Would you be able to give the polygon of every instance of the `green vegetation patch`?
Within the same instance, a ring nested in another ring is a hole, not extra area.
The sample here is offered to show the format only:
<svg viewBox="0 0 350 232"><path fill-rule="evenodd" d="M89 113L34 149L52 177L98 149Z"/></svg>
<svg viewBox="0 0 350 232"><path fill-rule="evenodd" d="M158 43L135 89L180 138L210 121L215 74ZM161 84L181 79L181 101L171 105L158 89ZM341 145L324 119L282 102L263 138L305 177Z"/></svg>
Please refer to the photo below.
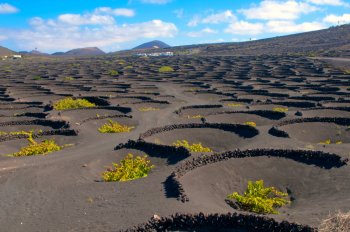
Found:
<svg viewBox="0 0 350 232"><path fill-rule="evenodd" d="M287 112L288 112L288 108L276 107L272 109L272 111L277 112L282 112L280 113Z"/></svg>
<svg viewBox="0 0 350 232"><path fill-rule="evenodd" d="M136 127L130 127L126 125L122 125L117 122L115 122L112 120L108 120L108 122L101 126L98 130L101 133L116 133L129 132L133 129Z"/></svg>
<svg viewBox="0 0 350 232"><path fill-rule="evenodd" d="M139 108L139 111L143 112L154 111L159 110L159 108L149 107L143 107Z"/></svg>
<svg viewBox="0 0 350 232"><path fill-rule="evenodd" d="M74 78L69 76L67 77L66 77L62 80L67 81L72 81L76 79Z"/></svg>
<svg viewBox="0 0 350 232"><path fill-rule="evenodd" d="M161 73L172 72L174 72L174 69L172 67L168 66L163 66L161 67L160 67L158 71Z"/></svg>
<svg viewBox="0 0 350 232"><path fill-rule="evenodd" d="M344 74L349 75L350 75L350 69L346 69L344 68L340 70L344 72Z"/></svg>
<svg viewBox="0 0 350 232"><path fill-rule="evenodd" d="M332 142L331 139L327 139L327 140L319 142L319 144L324 145L336 144L339 145L343 143L342 141L336 141Z"/></svg>
<svg viewBox="0 0 350 232"><path fill-rule="evenodd" d="M85 99L73 99L72 97L68 97L55 102L53 106L55 110L62 110L73 109L84 108L95 107L97 106L93 103L92 103Z"/></svg>
<svg viewBox="0 0 350 232"><path fill-rule="evenodd" d="M212 152L212 149L208 148L210 147L205 147L200 143L195 143L191 144L186 140L178 140L172 144L177 147L184 147L188 150L192 152Z"/></svg>
<svg viewBox="0 0 350 232"><path fill-rule="evenodd" d="M119 74L119 72L115 70L111 70L107 73L111 76L118 76Z"/></svg>
<svg viewBox="0 0 350 232"><path fill-rule="evenodd" d="M280 214L276 209L290 203L290 200L285 199L289 194L281 192L272 187L264 187L264 183L262 179L254 182L248 181L247 189L243 195L241 195L235 192L227 196L228 199L235 199L237 202L239 207L244 210L261 214Z"/></svg>
<svg viewBox="0 0 350 232"><path fill-rule="evenodd" d="M57 145L55 141L53 139L51 140L45 140L40 143L36 142L33 138L33 132L19 132L20 134L24 134L28 135L28 137L29 145L21 148L20 151L16 152L17 153L8 154L8 156L19 157L27 156L40 155L46 155L53 152L61 150L65 147L70 145L61 146Z"/></svg>
<svg viewBox="0 0 350 232"><path fill-rule="evenodd" d="M239 103L238 103L228 103L227 106L230 107L239 107L243 105Z"/></svg>
<svg viewBox="0 0 350 232"><path fill-rule="evenodd" d="M121 160L120 164L113 163L114 169L108 170L102 174L103 180L107 182L117 182L128 181L137 179L147 177L150 172L154 167L154 165L151 165L149 159L148 161L147 156L137 156L134 158L133 154L129 153L123 160Z"/></svg>
<svg viewBox="0 0 350 232"><path fill-rule="evenodd" d="M5 135L25 135L29 138L34 132L34 130L30 131L22 131L6 132L0 131L0 136ZM38 133L42 133L42 130L38 130L37 134Z"/></svg>
<svg viewBox="0 0 350 232"><path fill-rule="evenodd" d="M62 149L62 147L56 144L54 140L44 140L43 142L39 143L32 143L25 147L21 148L22 149L18 152L11 154L9 154L9 156L18 157L25 156L42 155L46 155L53 152L58 151Z"/></svg>
<svg viewBox="0 0 350 232"><path fill-rule="evenodd" d="M195 115L189 116L191 115L187 115L187 118L190 119L194 119L203 118L203 116L201 115Z"/></svg>
<svg viewBox="0 0 350 232"><path fill-rule="evenodd" d="M258 125L254 122L245 122L244 124L252 127L256 127Z"/></svg>

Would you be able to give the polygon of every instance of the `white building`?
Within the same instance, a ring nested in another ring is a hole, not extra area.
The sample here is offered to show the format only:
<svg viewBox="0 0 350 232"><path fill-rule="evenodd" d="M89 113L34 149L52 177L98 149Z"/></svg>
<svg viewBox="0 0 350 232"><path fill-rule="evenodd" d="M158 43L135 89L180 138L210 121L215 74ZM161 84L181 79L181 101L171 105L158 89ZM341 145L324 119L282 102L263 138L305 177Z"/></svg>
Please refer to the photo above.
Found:
<svg viewBox="0 0 350 232"><path fill-rule="evenodd" d="M172 52L158 52L154 53L141 53L137 54L137 56L146 57L151 56L149 57L154 57L169 56L174 56L174 53Z"/></svg>
<svg viewBox="0 0 350 232"><path fill-rule="evenodd" d="M6 60L11 59L15 60L16 59L21 59L22 57L22 55L11 55L9 56L3 56L2 55L1 60Z"/></svg>

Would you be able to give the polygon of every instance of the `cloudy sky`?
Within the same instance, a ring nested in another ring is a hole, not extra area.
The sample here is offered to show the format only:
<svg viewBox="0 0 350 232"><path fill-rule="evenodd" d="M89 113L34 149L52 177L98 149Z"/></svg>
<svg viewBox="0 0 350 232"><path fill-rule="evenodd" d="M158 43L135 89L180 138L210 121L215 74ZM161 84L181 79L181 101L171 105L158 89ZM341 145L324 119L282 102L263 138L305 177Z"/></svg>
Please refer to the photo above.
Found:
<svg viewBox="0 0 350 232"><path fill-rule="evenodd" d="M182 0L97 0L8 0L4 2L0 1L0 45L17 51L37 49L44 52L66 51L74 48L97 46L107 52L132 48L141 43L156 39L161 40L173 46L202 43L231 42L245 41L251 39L258 39L327 28L334 25L350 23L350 0L289 0L285 1L277 0Z"/></svg>

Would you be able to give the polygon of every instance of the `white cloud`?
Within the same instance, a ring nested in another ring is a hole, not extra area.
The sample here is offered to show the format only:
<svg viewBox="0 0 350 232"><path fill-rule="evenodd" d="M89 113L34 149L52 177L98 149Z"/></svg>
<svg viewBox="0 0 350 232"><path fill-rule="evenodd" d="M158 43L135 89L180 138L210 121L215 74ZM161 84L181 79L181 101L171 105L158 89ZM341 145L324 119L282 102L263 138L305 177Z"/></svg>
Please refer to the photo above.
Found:
<svg viewBox="0 0 350 232"><path fill-rule="evenodd" d="M226 33L234 34L239 35L254 35L261 34L264 30L264 25L261 23L252 23L245 21L238 21L230 24L225 30Z"/></svg>
<svg viewBox="0 0 350 232"><path fill-rule="evenodd" d="M112 47L118 47L120 44L137 40L143 38L149 38L172 37L177 34L177 28L173 23L165 22L158 20L154 20L146 22L130 24L115 24L83 25L78 23L74 24L67 24L66 22L62 22L62 17L55 20L51 19L47 20L37 17L30 20L31 29L21 30L0 30L0 34L6 34L11 40L17 44L20 49L28 50L37 47L39 50L48 52L55 51L63 51L79 47L92 47L96 46L108 51Z"/></svg>
<svg viewBox="0 0 350 232"><path fill-rule="evenodd" d="M135 15L133 10L122 8L113 9L108 7L100 7L92 11L81 14L65 14L59 15L54 19L43 19L39 17L35 17L29 20L29 28L20 30L8 29L0 29L0 35L6 35L7 39L12 41L17 44L18 48L26 50L37 47L43 51L48 51L67 50L79 47L86 47L97 46L107 50L111 48L121 47L123 43L134 41L143 38L156 38L173 37L178 31L176 25L170 22L166 22L159 20L153 20L145 22L126 24L118 24L114 17L121 16L131 17Z"/></svg>
<svg viewBox="0 0 350 232"><path fill-rule="evenodd" d="M227 10L223 12L210 15L203 19L201 22L205 24L216 24L226 22L230 22L237 19L232 12L233 11Z"/></svg>
<svg viewBox="0 0 350 232"><path fill-rule="evenodd" d="M338 16L339 15L330 14L332 15L327 15L323 20L324 22L334 24L345 24L350 23L350 14L345 14Z"/></svg>
<svg viewBox="0 0 350 232"><path fill-rule="evenodd" d="M110 25L115 23L115 21L114 17L119 16L129 17L133 17L135 14L134 10L123 8L119 8L113 9L109 7L99 7L94 10L93 13L75 14L63 14L58 16L58 21L71 25Z"/></svg>
<svg viewBox="0 0 350 232"><path fill-rule="evenodd" d="M268 32L277 33L298 33L323 29L326 27L326 26L318 22L306 22L298 24L292 21L269 21L266 25L266 29Z"/></svg>
<svg viewBox="0 0 350 232"><path fill-rule="evenodd" d="M194 15L191 20L187 23L187 26L192 27L194 27L202 23L203 24L211 24L228 23L237 20L237 17L233 14L231 10L227 10L222 12L212 14L205 17L204 18L199 15Z"/></svg>
<svg viewBox="0 0 350 232"><path fill-rule="evenodd" d="M178 10L174 10L173 12L176 16L176 17L180 19L183 18L184 14L184 9L176 9Z"/></svg>
<svg viewBox="0 0 350 232"><path fill-rule="evenodd" d="M157 4L166 4L172 1L173 0L140 0L144 3Z"/></svg>
<svg viewBox="0 0 350 232"><path fill-rule="evenodd" d="M38 26L44 24L45 21L41 18L39 17L33 17L35 18L31 18L29 21L29 24L32 26Z"/></svg>
<svg viewBox="0 0 350 232"><path fill-rule="evenodd" d="M8 38L6 36L2 35L0 35L0 41L7 40Z"/></svg>
<svg viewBox="0 0 350 232"><path fill-rule="evenodd" d="M218 32L210 28L206 28L202 30L202 32L207 33L216 33Z"/></svg>
<svg viewBox="0 0 350 232"><path fill-rule="evenodd" d="M196 15L187 23L187 26L191 27L195 27L196 26L200 23L201 19L200 16Z"/></svg>
<svg viewBox="0 0 350 232"><path fill-rule="evenodd" d="M307 14L318 10L318 8L307 3L303 2L298 2L294 0L283 1L271 0L264 0L257 6L253 6L248 9L242 9L238 11L243 14L244 14L246 18L250 19L273 20L293 20L299 18L301 14Z"/></svg>
<svg viewBox="0 0 350 232"><path fill-rule="evenodd" d="M308 2L318 5L324 5L341 6L349 6L349 4L341 0L307 0Z"/></svg>
<svg viewBox="0 0 350 232"><path fill-rule="evenodd" d="M88 14L84 15L76 14L61 14L63 15L59 15L58 20L60 22L72 25L110 25L115 23L115 21L113 17L108 15L104 15Z"/></svg>
<svg viewBox="0 0 350 232"><path fill-rule="evenodd" d="M117 16L131 17L135 16L135 14L134 10L125 8L119 8L113 9L109 7L98 7L100 8L96 8L94 12L97 14L103 13L106 14Z"/></svg>
<svg viewBox="0 0 350 232"><path fill-rule="evenodd" d="M231 41L234 42L241 42L242 40L238 38L232 38Z"/></svg>
<svg viewBox="0 0 350 232"><path fill-rule="evenodd" d="M18 12L19 10L15 7L7 3L4 3L0 4L0 14L10 14Z"/></svg>
<svg viewBox="0 0 350 232"><path fill-rule="evenodd" d="M209 34L217 34L218 32L210 28L206 28L204 29L203 29L199 31L195 32L190 32L186 34L190 37L202 37Z"/></svg>
<svg viewBox="0 0 350 232"><path fill-rule="evenodd" d="M220 39L217 39L213 42L216 43L222 43L226 41L222 38L218 38Z"/></svg>
<svg viewBox="0 0 350 232"><path fill-rule="evenodd" d="M225 30L226 33L238 35L244 35L248 36L257 35L265 33L285 34L298 33L318 30L323 29L327 27L326 25L320 22L305 22L298 24L293 21L287 20L272 20L265 23L252 23L245 21L239 21L231 23Z"/></svg>

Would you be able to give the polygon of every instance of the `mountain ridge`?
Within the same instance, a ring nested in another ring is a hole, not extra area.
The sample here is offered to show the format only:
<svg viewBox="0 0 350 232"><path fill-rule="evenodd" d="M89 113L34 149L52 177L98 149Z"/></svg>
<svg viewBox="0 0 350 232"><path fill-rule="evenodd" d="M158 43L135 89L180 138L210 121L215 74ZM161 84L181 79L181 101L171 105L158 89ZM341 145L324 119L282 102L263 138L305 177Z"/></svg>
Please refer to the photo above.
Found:
<svg viewBox="0 0 350 232"><path fill-rule="evenodd" d="M171 46L159 40L152 40L154 41L147 42L140 45L132 49L133 50L137 50L154 49L160 49L167 48L171 47Z"/></svg>
<svg viewBox="0 0 350 232"><path fill-rule="evenodd" d="M52 55L61 56L76 56L93 55L102 55L106 54L106 53L97 47L87 47L83 48L78 48L70 50L66 52L57 52L52 54Z"/></svg>
<svg viewBox="0 0 350 232"><path fill-rule="evenodd" d="M5 47L1 46L0 47L0 56L4 56L16 54L14 53L17 53Z"/></svg>
<svg viewBox="0 0 350 232"><path fill-rule="evenodd" d="M248 56L265 55L289 55L324 56L346 57L350 57L350 24L344 24L346 25L337 26L315 31L280 36L258 40L239 42L229 42L221 43L203 44L183 45L166 48L166 51L173 52L178 55L219 55L217 56L226 55ZM135 50L125 50L116 52L113 54L127 56L135 54ZM150 49L146 52L156 52L160 49Z"/></svg>

